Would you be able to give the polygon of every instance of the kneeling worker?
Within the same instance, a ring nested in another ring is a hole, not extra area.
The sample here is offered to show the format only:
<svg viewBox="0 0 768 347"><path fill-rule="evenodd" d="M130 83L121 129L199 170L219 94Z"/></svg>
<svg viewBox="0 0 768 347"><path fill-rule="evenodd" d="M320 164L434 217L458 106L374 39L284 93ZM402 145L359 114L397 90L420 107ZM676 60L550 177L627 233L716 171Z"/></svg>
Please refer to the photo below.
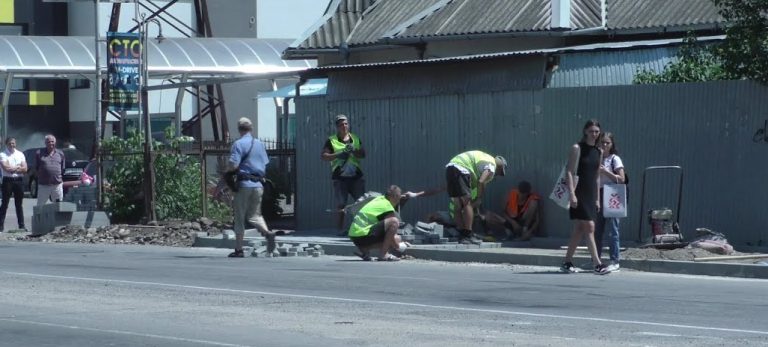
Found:
<svg viewBox="0 0 768 347"><path fill-rule="evenodd" d="M401 242L401 238L397 233L400 221L395 209L401 201L423 195L424 192L415 193L409 192L403 194L399 186L391 185L384 196L378 196L364 205L355 216L349 228L348 235L361 252L359 256L365 260L370 260L369 250L379 247L380 251L378 261L399 261L398 257L390 253L390 250L397 249Z"/></svg>

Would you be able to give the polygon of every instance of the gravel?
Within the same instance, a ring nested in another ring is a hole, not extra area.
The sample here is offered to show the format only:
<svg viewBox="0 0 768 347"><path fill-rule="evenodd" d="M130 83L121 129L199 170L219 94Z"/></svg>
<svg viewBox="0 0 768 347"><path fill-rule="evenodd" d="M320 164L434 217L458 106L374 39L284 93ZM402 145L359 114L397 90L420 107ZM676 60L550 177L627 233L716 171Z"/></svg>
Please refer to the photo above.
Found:
<svg viewBox="0 0 768 347"><path fill-rule="evenodd" d="M86 228L76 225L71 225L58 227L52 232L42 236L32 237L25 233L18 233L8 232L0 233L0 240L8 240L38 242L63 242L86 243L155 245L182 247L191 247L194 243L197 233L201 232L207 235L219 235L226 226L206 218L200 218L194 221L168 221L143 225L128 225L120 224L95 228Z"/></svg>

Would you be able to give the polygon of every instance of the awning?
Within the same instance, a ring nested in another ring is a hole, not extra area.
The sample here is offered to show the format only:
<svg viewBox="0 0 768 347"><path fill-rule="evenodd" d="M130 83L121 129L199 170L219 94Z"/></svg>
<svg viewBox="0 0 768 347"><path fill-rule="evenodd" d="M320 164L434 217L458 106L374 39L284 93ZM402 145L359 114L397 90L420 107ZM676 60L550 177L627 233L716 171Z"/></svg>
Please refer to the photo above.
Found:
<svg viewBox="0 0 768 347"><path fill-rule="evenodd" d="M293 61L281 60L281 52L293 41L278 39L217 38L153 38L148 40L148 72L151 79L180 79L185 76L187 82L204 81L208 83L225 82L232 79L239 80L297 76L299 72L307 70L315 65L314 61L307 60ZM35 78L93 78L95 69L94 37L54 36L0 36L0 76L12 73L14 78L30 79ZM106 71L106 44L101 42L100 61L101 74Z"/></svg>
<svg viewBox="0 0 768 347"><path fill-rule="evenodd" d="M300 90L300 96L317 95L324 95L326 94L328 78L324 78L322 79L309 79L306 83L301 85ZM290 98L295 97L295 85L290 85L273 91L265 92L258 92L258 98Z"/></svg>

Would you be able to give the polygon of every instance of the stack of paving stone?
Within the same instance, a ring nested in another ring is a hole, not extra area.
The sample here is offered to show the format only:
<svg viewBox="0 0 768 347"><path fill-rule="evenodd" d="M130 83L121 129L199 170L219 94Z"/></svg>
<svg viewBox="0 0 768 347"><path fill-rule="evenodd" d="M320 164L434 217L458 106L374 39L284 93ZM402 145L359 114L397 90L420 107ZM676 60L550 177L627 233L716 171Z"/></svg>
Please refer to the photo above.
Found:
<svg viewBox="0 0 768 347"><path fill-rule="evenodd" d="M458 241L456 229L448 228L436 223L431 223L417 222L415 227L409 224L406 224L401 227L398 232L404 241L413 244L444 244Z"/></svg>
<svg viewBox="0 0 768 347"><path fill-rule="evenodd" d="M260 241L249 241L246 253L250 253L252 257L290 257L294 256L301 257L318 257L325 254L321 245L317 244L303 243L294 243L278 242L275 250L271 254L267 252L267 240L262 240Z"/></svg>

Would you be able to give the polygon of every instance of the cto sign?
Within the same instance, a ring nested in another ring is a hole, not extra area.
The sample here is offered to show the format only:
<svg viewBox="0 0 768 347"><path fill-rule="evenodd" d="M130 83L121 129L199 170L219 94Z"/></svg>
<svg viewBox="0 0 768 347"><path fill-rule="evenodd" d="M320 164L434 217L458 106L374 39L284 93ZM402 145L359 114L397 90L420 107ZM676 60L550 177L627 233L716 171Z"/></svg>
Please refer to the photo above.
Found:
<svg viewBox="0 0 768 347"><path fill-rule="evenodd" d="M141 71L140 71L142 52L143 48L141 44L139 33L129 33L107 32L107 58L108 80L108 92L109 110L122 111L138 110L139 90L141 83Z"/></svg>

